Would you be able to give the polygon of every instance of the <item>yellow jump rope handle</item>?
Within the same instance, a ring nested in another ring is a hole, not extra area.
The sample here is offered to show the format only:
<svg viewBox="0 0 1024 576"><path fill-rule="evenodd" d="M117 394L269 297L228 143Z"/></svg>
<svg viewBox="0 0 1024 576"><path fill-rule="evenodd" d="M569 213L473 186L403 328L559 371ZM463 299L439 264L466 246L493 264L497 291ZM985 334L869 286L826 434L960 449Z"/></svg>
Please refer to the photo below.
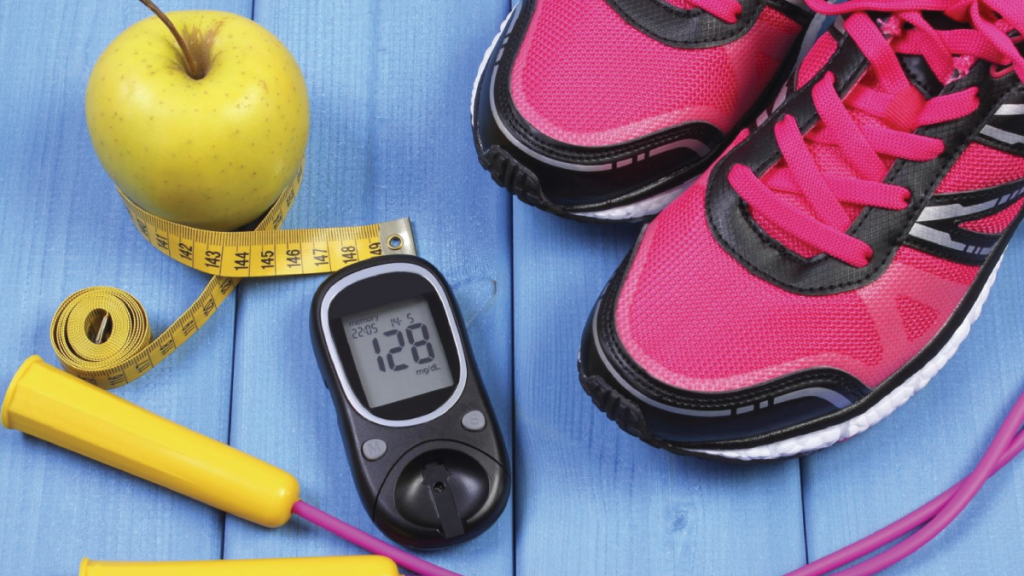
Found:
<svg viewBox="0 0 1024 576"><path fill-rule="evenodd" d="M289 521L292 507L299 499L299 484L292 475L252 456L158 416L45 363L39 356L32 356L25 361L13 378L0 411L0 421L4 427L18 430L187 496L233 515L267 527L279 527ZM93 575L124 574L128 571L89 571ZM278 574L327 574L319 571L298 572L286 570ZM239 572L206 571L192 574L243 574ZM145 574L171 574L157 571ZM246 574L272 574L268 571Z"/></svg>
<svg viewBox="0 0 1024 576"><path fill-rule="evenodd" d="M381 556L356 556L350 557L299 558L289 559L200 561L192 562L97 562L86 559L82 562L79 576L292 576L398 576L398 569L394 562Z"/></svg>

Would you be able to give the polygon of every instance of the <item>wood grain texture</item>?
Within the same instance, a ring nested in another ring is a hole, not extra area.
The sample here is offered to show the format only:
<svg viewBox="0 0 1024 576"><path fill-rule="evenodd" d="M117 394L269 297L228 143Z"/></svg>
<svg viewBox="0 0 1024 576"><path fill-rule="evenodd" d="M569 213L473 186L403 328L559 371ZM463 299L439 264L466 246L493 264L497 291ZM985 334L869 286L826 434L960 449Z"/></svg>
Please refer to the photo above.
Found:
<svg viewBox="0 0 1024 576"><path fill-rule="evenodd" d="M803 460L751 466L703 462L654 450L621 432L598 411L578 386L574 361L583 325L605 282L635 239L639 227L569 223L510 200L477 165L469 131L469 94L478 62L509 8L507 0L382 1L244 0L161 0L164 9L207 8L252 15L285 42L305 71L313 109L306 181L285 227L337 226L412 216L421 255L435 263L451 282L469 327L474 352L515 462L515 498L496 527L470 543L426 557L467 576L575 574L770 575L783 573L882 527L948 487L972 467L1023 386L1024 240L1013 241L983 316L957 355L923 393L867 434ZM134 231L92 149L84 121L84 90L92 64L118 32L149 14L133 0L26 2L0 0L0 128L0 288L7 325L0 334L0 381L7 383L22 360L34 352L55 363L48 337L50 318L64 296L89 285L111 285L130 291L146 305L155 330L163 329L190 303L207 279L159 255ZM116 392L150 410L282 466L300 478L307 501L379 536L357 499L329 398L312 357L307 324L310 300L322 277L249 281L192 340L144 378ZM15 432L0 430L0 574L73 575L82 557L117 560L236 558L363 553L300 520L277 530L262 529ZM1024 560L1024 467L1016 462L1000 473L944 535L887 575L1016 574Z"/></svg>
<svg viewBox="0 0 1024 576"><path fill-rule="evenodd" d="M360 224L410 216L421 255L436 265L451 283L463 312L482 377L505 432L512 429L510 203L506 194L497 192L476 161L469 129L469 96L478 63L507 9L502 3L478 1L412 2L256 1L255 19L279 37L296 57L306 77L311 100L312 123L305 183L285 228ZM379 536L359 501L344 452L334 410L312 355L308 324L310 301L323 276L291 280L244 283L239 294L231 444L288 469L300 479L306 501ZM230 558L361 553L358 549L297 519L276 532L228 519L223 553ZM447 551L424 556L464 575L507 575L512 573L512 506L497 524L478 539Z"/></svg>
<svg viewBox="0 0 1024 576"><path fill-rule="evenodd" d="M56 364L47 333L51 316L65 296L90 285L111 285L130 291L146 306L156 331L168 325L192 302L208 278L184 268L157 253L137 234L93 151L85 124L84 95L89 72L102 50L125 28L149 13L137 2L21 2L0 0L0 61L4 62L4 78L0 85L0 240L0 278L5 324L0 341L0 380L6 384L24 358L35 353ZM15 432L2 430L0 434L0 519L0 574L40 574L56 576L76 574L82 556L112 560L217 558L221 552L222 514L159 488ZM215 438L227 439L234 321L232 300L193 339L141 380L116 392L129 400ZM207 6L249 14L249 0L166 0L166 9Z"/></svg>
<svg viewBox="0 0 1024 576"><path fill-rule="evenodd" d="M1024 239L1017 237L1012 241L983 312L957 354L923 391L875 428L843 444L804 459L804 488L809 556L815 559L889 524L944 491L968 473L978 461L1017 397L1024 391L1024 363L1020 352L1024 349L1024 304L1020 296L1024 288ZM1019 574L1024 561L1024 465L1015 461L993 478L961 516L929 545L886 573L896 576L951 574Z"/></svg>
<svg viewBox="0 0 1024 576"><path fill-rule="evenodd" d="M774 575L796 568L805 561L799 472L797 461L745 466L683 458L650 447L624 433L595 408L578 383L575 361L582 332L590 311L606 282L634 242L639 228L569 223L516 202L514 212L517 536L517 573L524 574Z"/></svg>

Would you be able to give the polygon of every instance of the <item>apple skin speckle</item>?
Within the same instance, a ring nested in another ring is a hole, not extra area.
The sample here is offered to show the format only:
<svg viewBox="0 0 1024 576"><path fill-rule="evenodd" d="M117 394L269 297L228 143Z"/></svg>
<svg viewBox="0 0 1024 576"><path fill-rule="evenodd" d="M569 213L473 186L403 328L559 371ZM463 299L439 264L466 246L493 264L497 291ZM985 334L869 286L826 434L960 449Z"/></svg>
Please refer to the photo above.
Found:
<svg viewBox="0 0 1024 576"><path fill-rule="evenodd" d="M180 67L181 52L167 28L155 16L140 21L118 36L99 58L92 72L86 94L86 116L92 141L102 165L121 190L144 209L169 220L204 229L232 230L256 220L277 198L301 166L309 136L309 109L307 89L301 71L291 54L271 33L251 20L229 13L210 11L180 11L167 14L179 29L187 27L205 30L221 27L213 45L214 60L207 75L199 81L191 78ZM166 73L155 75L146 67L155 65ZM239 166L235 171L223 167ZM264 106L252 105L263 100Z"/></svg>

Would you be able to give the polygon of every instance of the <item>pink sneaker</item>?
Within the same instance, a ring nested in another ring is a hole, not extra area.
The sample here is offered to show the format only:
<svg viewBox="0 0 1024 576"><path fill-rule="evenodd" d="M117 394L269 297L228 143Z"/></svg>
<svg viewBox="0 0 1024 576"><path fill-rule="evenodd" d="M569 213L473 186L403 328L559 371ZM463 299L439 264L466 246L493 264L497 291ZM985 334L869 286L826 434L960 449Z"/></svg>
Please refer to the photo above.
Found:
<svg viewBox="0 0 1024 576"><path fill-rule="evenodd" d="M823 0L807 0L816 11L841 15L835 27L819 40L796 72L790 97L753 132L741 134L734 146L684 195L653 221L606 289L586 329L579 362L581 381L595 403L626 431L675 452L743 460L787 457L820 449L865 431L921 390L954 353L980 312L1008 242L1020 219L1024 193L1024 59L1020 49L1024 24L1024 3L1019 0L853 0L832 7Z"/></svg>
<svg viewBox="0 0 1024 576"><path fill-rule="evenodd" d="M811 15L801 0L524 0L512 11L482 62L473 93L472 120L479 161L498 183L527 202L559 215L590 220L637 220L655 215L700 174L755 112L768 107L761 95L774 95L789 73Z"/></svg>

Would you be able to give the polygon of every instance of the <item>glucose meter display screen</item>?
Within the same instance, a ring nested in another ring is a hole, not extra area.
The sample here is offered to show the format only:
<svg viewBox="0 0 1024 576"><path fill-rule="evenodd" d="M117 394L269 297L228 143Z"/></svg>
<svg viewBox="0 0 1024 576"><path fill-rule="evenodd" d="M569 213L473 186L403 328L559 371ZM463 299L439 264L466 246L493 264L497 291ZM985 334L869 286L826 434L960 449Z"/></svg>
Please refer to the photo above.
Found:
<svg viewBox="0 0 1024 576"><path fill-rule="evenodd" d="M455 384L443 344L427 299L419 296L345 316L341 320L368 406L372 409L391 404L450 387Z"/></svg>

